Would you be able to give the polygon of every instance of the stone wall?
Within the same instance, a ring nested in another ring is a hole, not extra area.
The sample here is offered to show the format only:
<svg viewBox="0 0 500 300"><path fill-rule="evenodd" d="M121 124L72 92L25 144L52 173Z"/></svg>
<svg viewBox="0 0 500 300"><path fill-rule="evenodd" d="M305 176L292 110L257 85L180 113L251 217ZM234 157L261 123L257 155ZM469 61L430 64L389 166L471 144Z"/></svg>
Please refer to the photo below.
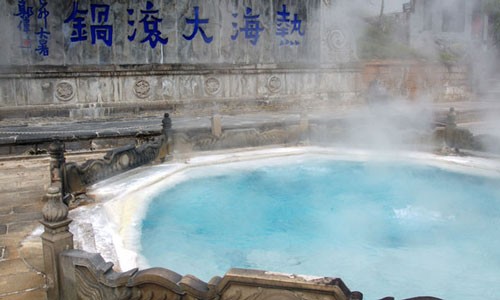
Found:
<svg viewBox="0 0 500 300"><path fill-rule="evenodd" d="M437 102L458 101L470 100L473 98L468 71L465 66L449 66L433 63L428 63L416 61L371 61L364 64L361 79L360 90L367 90L370 84L374 80L379 80L389 95L416 100L423 98L430 99Z"/></svg>
<svg viewBox="0 0 500 300"><path fill-rule="evenodd" d="M206 115L215 110L228 114L266 110L301 110L305 108L336 107L359 103L366 88L366 70L356 57L357 20L344 10L346 1L322 1L275 0L269 1L227 0L203 1L199 0L139 1L111 0L7 0L0 2L1 53L0 60L0 118L54 116L77 118L91 118L143 113L149 111L170 111L177 115ZM399 85L401 95L413 96L413 81L409 79ZM446 88L455 93L454 81ZM392 77L400 76L400 71L396 70ZM432 77L421 82L434 82Z"/></svg>
<svg viewBox="0 0 500 300"><path fill-rule="evenodd" d="M159 0L137 1L111 0L70 0L66 1L46 0L7 0L0 3L2 34L2 54L0 64L5 65L131 65L193 63L229 63L250 64L254 63L319 62L321 49L318 45L322 31L322 0L307 1L287 0L260 1L216 0L212 1L192 0ZM41 29L45 31L45 47L41 47ZM329 25L327 16L323 25Z"/></svg>
<svg viewBox="0 0 500 300"><path fill-rule="evenodd" d="M296 110L305 105L329 104L334 105L356 101L359 92L357 86L359 71L354 68L331 69L327 68L312 69L307 67L295 68L272 65L220 66L198 66L194 69L186 65L163 65L147 70L130 66L108 71L104 67L95 72L81 71L77 68L68 68L64 73L56 70L37 73L30 73L19 76L13 73L0 79L0 111L5 117L10 116L27 117L49 115L73 117L92 117L128 113L137 113L148 110L172 111L176 114L210 114L212 110L217 109L222 113L249 112L265 109L273 110L292 109Z"/></svg>
<svg viewBox="0 0 500 300"><path fill-rule="evenodd" d="M148 109L187 109L191 114L199 108L206 113L217 105L229 111L257 108L263 105L273 109L293 106L296 99L316 99L332 101L350 101L356 98L356 67L345 67L355 61L354 37L345 23L332 16L339 13L339 2L286 0L258 1L218 0L214 1L184 0L160 1L87 0L73 1L35 0L10 0L0 2L0 24L2 38L0 64L0 114L4 117L19 116L23 117L53 115L76 117L95 117L126 112L136 113Z"/></svg>

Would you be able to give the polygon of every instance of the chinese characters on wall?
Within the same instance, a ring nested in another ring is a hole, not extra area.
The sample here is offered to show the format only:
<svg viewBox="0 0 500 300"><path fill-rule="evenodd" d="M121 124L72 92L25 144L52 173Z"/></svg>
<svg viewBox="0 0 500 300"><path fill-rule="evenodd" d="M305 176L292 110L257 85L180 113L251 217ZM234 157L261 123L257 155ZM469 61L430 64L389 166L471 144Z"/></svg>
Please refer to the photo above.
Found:
<svg viewBox="0 0 500 300"><path fill-rule="evenodd" d="M17 27L21 35L21 43L20 48L31 48L30 29L31 16L35 13L33 11L33 7L27 5L26 0L18 0L17 7L18 11L13 15L19 18L19 22Z"/></svg>
<svg viewBox="0 0 500 300"><path fill-rule="evenodd" d="M67 16L62 16L63 23L70 28L65 37L73 44L87 43L109 47L113 46L114 39L119 38L114 34L113 11L110 4L98 3L83 4L77 0L73 0L70 12ZM49 0L17 0L16 9L13 15L18 23L17 27L21 37L20 48L31 49L40 56L45 57L50 55L49 42L51 34L49 25L51 13L48 8ZM170 37L161 30L164 19L159 8L155 6L154 1L145 1L140 4L126 9L127 23L126 35L128 42L148 45L153 49L159 45L167 45ZM285 4L282 4L272 17L272 28L269 28L269 33L279 47L294 47L300 45L306 31L300 16ZM245 41L254 46L258 46L261 35L267 27L263 21L264 16L253 7L246 7L240 11L234 10L226 26L232 29L232 34L225 38L233 42L240 41ZM184 24L183 31L179 33L179 37L188 41L199 39L206 44L211 44L214 39L214 33L210 31L210 25L212 21L209 16L203 14L203 10L198 6L193 6L188 12L177 21ZM32 1L36 1L38 5L34 6L28 4ZM119 11L114 13L121 15Z"/></svg>

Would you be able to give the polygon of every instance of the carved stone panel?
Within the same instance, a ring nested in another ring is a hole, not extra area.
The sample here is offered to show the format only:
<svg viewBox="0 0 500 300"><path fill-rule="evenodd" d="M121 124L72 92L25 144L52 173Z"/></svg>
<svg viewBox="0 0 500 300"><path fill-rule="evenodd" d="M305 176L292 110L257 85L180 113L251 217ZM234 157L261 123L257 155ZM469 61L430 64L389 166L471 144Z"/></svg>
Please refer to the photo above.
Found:
<svg viewBox="0 0 500 300"><path fill-rule="evenodd" d="M345 47L347 43L347 41L346 37L344 33L341 29L330 29L327 33L326 39L327 47L328 47L330 51L335 51L339 49L341 49Z"/></svg>
<svg viewBox="0 0 500 300"><path fill-rule="evenodd" d="M176 89L175 78L173 77L164 77L162 78L161 79L161 93L159 98L164 99L170 99L176 97L178 97Z"/></svg>
<svg viewBox="0 0 500 300"><path fill-rule="evenodd" d="M193 98L199 98L203 94L201 76L193 75L184 75L178 77L179 87L179 95L181 99L193 100Z"/></svg>
<svg viewBox="0 0 500 300"><path fill-rule="evenodd" d="M205 89L206 94L210 95L214 95L218 94L221 88L221 85L220 80L214 77L210 77L206 79L204 83Z"/></svg>
<svg viewBox="0 0 500 300"><path fill-rule="evenodd" d="M332 25L327 27L323 35L322 40L322 48L326 55L327 61L335 63L345 63L357 60L355 53L355 49L353 41L352 41L354 34L347 29L336 25Z"/></svg>
<svg viewBox="0 0 500 300"><path fill-rule="evenodd" d="M151 91L151 87L149 82L143 79L141 79L136 81L133 87L134 94L139 98L143 99L149 97Z"/></svg>
<svg viewBox="0 0 500 300"><path fill-rule="evenodd" d="M72 82L66 81L60 81L60 82L56 84L55 93L56 98L60 100L61 101L70 101L75 95L75 87Z"/></svg>
<svg viewBox="0 0 500 300"><path fill-rule="evenodd" d="M272 93L277 93L281 90L282 86L282 82L280 78L277 76L272 76L268 78L267 86L268 90Z"/></svg>
<svg viewBox="0 0 500 300"><path fill-rule="evenodd" d="M354 297L355 293L351 293L344 283L340 279L327 277L317 278L309 278L298 275L275 273L255 270L241 269L231 269L226 274L216 288L221 290L220 295L222 300L317 300L338 300L359 299Z"/></svg>

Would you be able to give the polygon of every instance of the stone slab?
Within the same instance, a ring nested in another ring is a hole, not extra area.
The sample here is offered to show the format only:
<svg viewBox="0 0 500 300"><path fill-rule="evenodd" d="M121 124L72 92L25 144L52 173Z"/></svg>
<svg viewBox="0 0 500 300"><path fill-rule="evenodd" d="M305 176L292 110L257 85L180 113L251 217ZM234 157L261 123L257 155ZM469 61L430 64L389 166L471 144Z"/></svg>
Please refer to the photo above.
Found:
<svg viewBox="0 0 500 300"><path fill-rule="evenodd" d="M2 235L1 242L1 246L5 247L4 248L4 259L16 259L20 258L19 248L21 240L24 238L25 234L21 234L17 233L18 234L10 234Z"/></svg>
<svg viewBox="0 0 500 300"><path fill-rule="evenodd" d="M0 261L0 276L3 276L13 274L29 272L30 270L28 267L21 258L17 258L19 259L6 260Z"/></svg>
<svg viewBox="0 0 500 300"><path fill-rule="evenodd" d="M30 221L26 221L24 222L18 222L12 223L8 225L8 232L9 234L18 233L23 233L32 231L38 226L39 226L36 222Z"/></svg>
<svg viewBox="0 0 500 300"><path fill-rule="evenodd" d="M18 222L31 221L37 221L42 219L42 215L41 211L37 212L23 213L12 214L0 216L0 224L6 224Z"/></svg>
<svg viewBox="0 0 500 300"><path fill-rule="evenodd" d="M12 206L8 204L2 202L4 200L0 201L0 215L5 215L10 214L13 210Z"/></svg>
<svg viewBox="0 0 500 300"><path fill-rule="evenodd" d="M31 272L26 272L22 273L12 274L0 276L0 298L2 298L7 294L20 291L25 291L33 289L42 289L45 285L45 279L43 275Z"/></svg>
<svg viewBox="0 0 500 300"><path fill-rule="evenodd" d="M17 293L5 296L1 296L3 300L47 300L46 292L45 288L39 288L39 289L22 292Z"/></svg>
<svg viewBox="0 0 500 300"><path fill-rule="evenodd" d="M41 211L43 207L43 203L41 201L37 201L39 197L35 198L33 198L34 202L33 200L34 203L29 204L20 206L15 206L13 209L13 213L28 213L39 212Z"/></svg>

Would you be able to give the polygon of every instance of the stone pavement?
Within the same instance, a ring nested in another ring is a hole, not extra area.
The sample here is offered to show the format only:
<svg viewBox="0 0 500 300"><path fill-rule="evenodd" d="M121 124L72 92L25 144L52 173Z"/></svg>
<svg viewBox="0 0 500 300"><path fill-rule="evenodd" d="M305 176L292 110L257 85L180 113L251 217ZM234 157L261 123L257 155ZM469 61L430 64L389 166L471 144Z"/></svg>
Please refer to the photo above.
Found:
<svg viewBox="0 0 500 300"><path fill-rule="evenodd" d="M0 167L2 171L0 175L0 249L1 253L0 266L0 298L9 300L20 299L45 299L45 278L43 274L41 241L32 246L24 247L22 242L25 238L37 225L37 220L41 220L42 197L46 184L50 181L47 167L49 158L44 159L33 159L9 161L4 160L0 161Z"/></svg>
<svg viewBox="0 0 500 300"><path fill-rule="evenodd" d="M38 221L42 219L41 211L44 204L42 200L50 179L48 170L49 156L42 157L24 158L6 157L0 158L0 287L0 298L5 300L46 299L46 279L43 273L43 266L41 238L26 239L36 228L40 227ZM102 156L104 153L87 153L89 154L70 155L69 160L74 161L81 161Z"/></svg>

